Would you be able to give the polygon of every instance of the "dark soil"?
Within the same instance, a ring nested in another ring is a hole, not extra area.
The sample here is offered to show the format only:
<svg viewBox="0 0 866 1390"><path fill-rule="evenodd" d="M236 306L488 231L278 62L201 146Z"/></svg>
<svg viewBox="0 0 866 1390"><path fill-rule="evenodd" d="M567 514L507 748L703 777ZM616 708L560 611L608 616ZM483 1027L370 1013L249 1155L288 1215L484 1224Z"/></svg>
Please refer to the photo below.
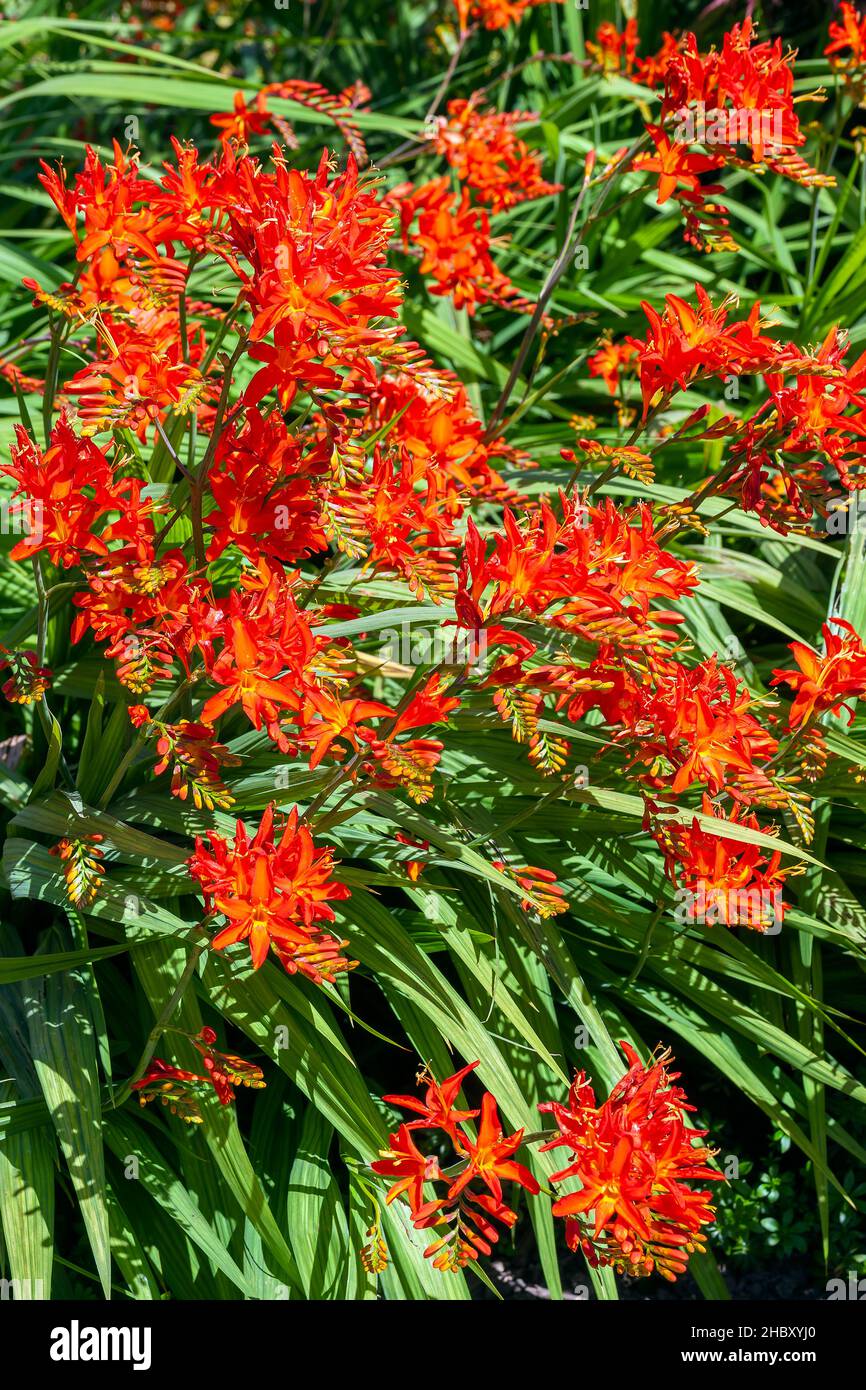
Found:
<svg viewBox="0 0 866 1390"><path fill-rule="evenodd" d="M732 1300L801 1301L824 1301L827 1297L826 1276L816 1273L814 1263L807 1259L798 1260L787 1258L755 1268L744 1268L736 1261L716 1256ZM487 1262L486 1269L502 1297L507 1300L547 1300L549 1296L535 1251L528 1242L525 1250L517 1249ZM686 1274L672 1284L660 1277L634 1278L626 1276L617 1279L620 1300L628 1301L703 1301L703 1296L692 1275ZM586 1300L594 1297L585 1264L580 1256L560 1253L560 1270L565 1300ZM489 1301L494 1295L478 1280L472 1280L473 1297Z"/></svg>

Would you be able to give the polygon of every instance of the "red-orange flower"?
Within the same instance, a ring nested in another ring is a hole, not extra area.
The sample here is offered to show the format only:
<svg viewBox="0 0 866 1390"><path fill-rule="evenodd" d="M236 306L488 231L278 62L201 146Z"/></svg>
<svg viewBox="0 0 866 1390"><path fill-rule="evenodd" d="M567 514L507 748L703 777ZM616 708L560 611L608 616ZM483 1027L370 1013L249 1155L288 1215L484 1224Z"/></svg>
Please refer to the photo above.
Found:
<svg viewBox="0 0 866 1390"><path fill-rule="evenodd" d="M413 1214L424 1206L423 1189L425 1182L437 1180L440 1176L438 1161L435 1156L425 1157L418 1148L408 1125L402 1124L397 1132L390 1136L390 1149L371 1165L374 1171L386 1177L397 1177L396 1181L386 1195L386 1203L390 1203L405 1192L408 1197Z"/></svg>
<svg viewBox="0 0 866 1390"><path fill-rule="evenodd" d="M661 48L654 54L644 57L639 55L639 40L637 20L631 17L621 31L608 20L598 26L593 40L586 40L586 50L590 54L592 69L608 74L620 73L633 78L646 86L655 87L663 83L666 71L671 58L679 51L680 41L671 33L663 31Z"/></svg>
<svg viewBox="0 0 866 1390"><path fill-rule="evenodd" d="M708 171L721 169L725 162L723 156L693 153L681 142L673 141L662 127L650 124L646 126L655 147L655 154L642 153L635 157L634 168L657 174L659 179L657 202L662 205L683 186L694 193L705 194L719 192L720 186L701 185L700 176Z"/></svg>
<svg viewBox="0 0 866 1390"><path fill-rule="evenodd" d="M830 65L852 89L857 96L862 95L866 70L866 16L847 0L842 0L837 20L832 20L829 26L829 41L823 52L830 60Z"/></svg>
<svg viewBox="0 0 866 1390"><path fill-rule="evenodd" d="M505 308L526 311L532 307L494 262L490 253L492 242L488 213L472 206L468 189L464 187L459 195L451 189L448 178L444 177L407 191L400 199L401 219L405 243L411 240L423 253L420 269L422 275L431 276L435 283L430 288L431 294L451 297L456 308L464 308L473 316L478 304L493 303ZM417 229L410 234L409 229L417 217Z"/></svg>
<svg viewBox="0 0 866 1390"><path fill-rule="evenodd" d="M845 707L851 721L855 713L847 701L866 695L866 648L852 625L843 619L834 618L831 624L824 624L822 630L825 650L823 655L801 642L789 644L799 670L774 670L771 685L786 683L797 692L789 714L789 726L796 729L822 713L831 709L836 715Z"/></svg>
<svg viewBox="0 0 866 1390"><path fill-rule="evenodd" d="M481 1064L477 1061L467 1065L439 1084L426 1068L421 1069L418 1078L419 1083L426 1082L427 1089L423 1100L412 1096L387 1094L382 1097L384 1102L402 1107L418 1114L421 1118L409 1122L406 1127L410 1129L421 1128L442 1128L451 1133L456 1131L457 1124L477 1116L478 1110L459 1111L453 1108L466 1076Z"/></svg>
<svg viewBox="0 0 866 1390"><path fill-rule="evenodd" d="M232 113L216 113L210 117L210 123L222 132L221 139L233 138L242 144L246 144L251 134L260 135L266 133L273 119L266 105L265 93L261 90L256 96L253 106L248 105L242 93L235 93Z"/></svg>
<svg viewBox="0 0 866 1390"><path fill-rule="evenodd" d="M620 384L620 373L637 357L638 349L632 342L615 343L606 339L595 353L587 359L590 377L601 377L611 395L616 395Z"/></svg>
<svg viewBox="0 0 866 1390"><path fill-rule="evenodd" d="M755 304L746 319L729 323L729 311L734 301L729 298L714 306L702 286L695 285L697 307L693 307L676 295L666 295L664 310L660 314L647 302L641 304L651 327L645 340L630 338L629 343L636 348L645 418L651 406L657 406L678 387L683 391L694 381L707 376L730 375L772 370L779 360L779 344L762 334L765 323L760 316L760 306Z"/></svg>
<svg viewBox="0 0 866 1390"><path fill-rule="evenodd" d="M233 1054L225 1054L213 1048L217 1035L211 1027L203 1027L196 1036L187 1035L202 1057L205 1070L204 1075L174 1066L157 1057L152 1059L142 1077L134 1083L132 1088L139 1093L139 1101L142 1106L158 1099L186 1123L201 1123L203 1118L197 1101L202 1087L212 1087L221 1106L234 1102L236 1085L257 1089L265 1087L262 1070L259 1066Z"/></svg>
<svg viewBox="0 0 866 1390"><path fill-rule="evenodd" d="M98 530L107 513L125 508L124 494L129 494L130 482L115 482L113 471L105 455L92 441L76 436L67 416L63 413L53 427L48 448L43 455L20 425L16 427L16 445L11 448L11 463L0 465L0 470L18 483L13 497L27 498L27 533L11 550L12 560L27 559L45 550L53 563L67 568L81 562L82 554L105 556L109 550Z"/></svg>
<svg viewBox="0 0 866 1390"><path fill-rule="evenodd" d="M448 1198L452 1201L477 1177L489 1188L497 1204L502 1201L502 1181L514 1181L534 1195L541 1191L538 1182L526 1167L513 1159L523 1140L523 1128L508 1137L503 1134L495 1098L487 1091L482 1099L481 1116L477 1139L473 1141L464 1131L459 1140L459 1148L468 1155L469 1161L463 1172L459 1174L449 1189Z"/></svg>
<svg viewBox="0 0 866 1390"><path fill-rule="evenodd" d="M438 117L428 136L437 151L444 155L462 183L474 190L479 201L488 205L494 215L518 204L560 191L563 185L549 183L541 176L542 154L530 149L514 132L519 123L537 119L532 112L484 110L474 97L470 100L452 100L447 105L447 117Z"/></svg>
<svg viewBox="0 0 866 1390"><path fill-rule="evenodd" d="M597 28L594 41L587 39L586 48L592 59L592 65L601 72L631 74L635 65L638 43L637 20L631 17L627 22L623 30L619 31L614 23L605 21Z"/></svg>
<svg viewBox="0 0 866 1390"><path fill-rule="evenodd" d="M233 848L216 831L208 832L209 851L198 837L195 852L188 861L190 870L202 889L208 910L226 917L227 923L212 940L213 949L220 950L243 940L248 941L254 969L263 965L271 945L317 983L349 964L336 953L320 964L317 953L334 942L315 924L335 920L330 901L348 898L350 889L332 878L334 863L330 848L315 848L309 829L300 822L295 809L284 823L279 840L275 841L273 804L267 808L254 838L250 839L242 821L237 822Z"/></svg>
<svg viewBox="0 0 866 1390"><path fill-rule="evenodd" d="M448 1270L458 1269L482 1254L489 1255L498 1237L495 1221L510 1227L518 1218L503 1202L502 1182L514 1182L536 1195L540 1186L529 1170L513 1158L523 1139L523 1129L507 1137L503 1134L494 1097L486 1091L481 1103L481 1120L476 1138L469 1133L466 1123L480 1112L453 1109L463 1081L480 1063L473 1062L439 1084L424 1067L417 1080L427 1084L424 1101L406 1096L386 1096L382 1099L418 1113L421 1117L401 1126L390 1138L390 1149L370 1166L378 1174L399 1178L387 1195L388 1203L404 1191L408 1194L413 1223L417 1229L433 1228L443 1233L424 1251L437 1269ZM443 1171L436 1157L425 1158L414 1142L412 1130L437 1130L447 1137L453 1151L455 1163ZM444 1195L424 1201L424 1183L445 1183Z"/></svg>
<svg viewBox="0 0 866 1390"><path fill-rule="evenodd" d="M671 1055L665 1051L645 1066L629 1043L621 1043L629 1068L603 1104L599 1107L584 1073L577 1073L566 1104L546 1101L539 1109L553 1114L559 1133L541 1149L564 1147L572 1152L571 1164L553 1177L555 1184L576 1177L581 1188L559 1198L553 1207L554 1215L566 1217L566 1236L571 1249L582 1247L591 1264L610 1265L619 1272L644 1275L657 1271L669 1280L684 1272L689 1254L704 1247L702 1228L714 1219L709 1191L695 1191L689 1184L723 1177L705 1164L712 1152L694 1143L707 1132L687 1127L681 1113L691 1109L681 1088L672 1085L678 1075L667 1070Z"/></svg>

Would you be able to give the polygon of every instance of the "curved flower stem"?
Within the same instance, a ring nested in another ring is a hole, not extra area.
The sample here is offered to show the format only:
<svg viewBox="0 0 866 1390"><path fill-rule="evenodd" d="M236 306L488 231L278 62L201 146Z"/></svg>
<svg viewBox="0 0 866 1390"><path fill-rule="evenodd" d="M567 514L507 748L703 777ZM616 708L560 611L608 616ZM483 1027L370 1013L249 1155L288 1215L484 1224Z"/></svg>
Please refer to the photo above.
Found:
<svg viewBox="0 0 866 1390"><path fill-rule="evenodd" d="M455 50L452 54L440 85L424 117L423 126L425 127L438 110L448 91L467 40L474 31L474 25L461 31ZM413 139L406 141L376 163L375 168L380 170L401 162L408 154L413 158L425 148L426 141Z"/></svg>
<svg viewBox="0 0 866 1390"><path fill-rule="evenodd" d="M533 340L543 319L547 305L568 264L571 255L572 241L578 217L590 184L589 175L586 174L572 210L562 248L544 283L510 372L487 426L484 438L488 441L492 439L502 419L529 352Z"/></svg>
<svg viewBox="0 0 866 1390"><path fill-rule="evenodd" d="M306 608L316 595L320 587L333 571L341 556L341 552L336 550L329 553L317 574L311 578L308 588L298 600L298 608L302 610Z"/></svg>
<svg viewBox="0 0 866 1390"><path fill-rule="evenodd" d="M649 921L639 954L624 984L624 989L628 990L636 981L646 961L650 951L653 937L656 929L665 911L667 904L663 896L657 903L656 908Z"/></svg>
<svg viewBox="0 0 866 1390"><path fill-rule="evenodd" d="M164 1006L148 1036L144 1050L132 1074L113 1098L113 1107L118 1108L129 1098L136 1083L145 1073L161 1037L165 1031L173 1014L180 1003L197 967L199 960L209 944L209 939L192 947L183 971L174 990ZM196 933L203 928L206 918L195 927Z"/></svg>
<svg viewBox="0 0 866 1390"><path fill-rule="evenodd" d="M232 383L232 373L247 345L246 334L241 334L230 358L221 360L225 361L225 369L221 391L215 415L212 433L197 473L190 477L190 506L196 564L203 572L206 568L207 562L204 543L203 514L203 499L205 482L217 448L225 419L225 414ZM181 465L183 473L188 471Z"/></svg>
<svg viewBox="0 0 866 1390"><path fill-rule="evenodd" d="M189 285L193 271L199 258L199 252L192 250L187 265L187 271L184 292L180 294L178 307L179 315L179 337L183 360L189 363L189 345L187 311L187 298L186 289Z"/></svg>
<svg viewBox="0 0 866 1390"><path fill-rule="evenodd" d="M192 476L186 466L179 457L170 440L160 420L157 418L155 422L157 430L165 447L176 466L184 476L191 481Z"/></svg>
<svg viewBox="0 0 866 1390"><path fill-rule="evenodd" d="M821 187L814 187L809 229L809 251L807 273L807 299L811 301L818 251L818 228ZM832 169L841 141L843 129L849 113L837 82L834 129L826 164L826 173Z"/></svg>
<svg viewBox="0 0 866 1390"><path fill-rule="evenodd" d="M48 360L46 369L45 386L43 400L43 429L46 449L49 444L51 435L53 407L57 381L62 333L62 326L49 314L50 344Z"/></svg>
<svg viewBox="0 0 866 1390"><path fill-rule="evenodd" d="M545 281L508 378L485 431L485 440L490 442L500 424L534 338L543 319L546 308L559 281L567 268L571 255L573 238L580 212L591 183L592 165L585 169L583 182L571 213L562 248ZM585 225L584 230L596 220L616 179L629 169L634 157L649 138L645 133L629 148L608 180Z"/></svg>
<svg viewBox="0 0 866 1390"><path fill-rule="evenodd" d="M37 592L37 662L40 667L44 664L47 634L48 596L51 591L46 591L41 566L41 558L38 554L33 557L32 562ZM43 693L35 703L43 730L50 746L53 728L56 721L49 707L46 695ZM59 765L64 778L71 788L76 785L61 748L59 756Z"/></svg>
<svg viewBox="0 0 866 1390"><path fill-rule="evenodd" d="M457 67L468 39L474 31L474 25L460 31L458 42L452 54L441 83L425 116L424 122L425 126L437 112L449 89Z"/></svg>
<svg viewBox="0 0 866 1390"><path fill-rule="evenodd" d="M202 360L200 370L205 373L213 361L228 331L235 323L239 311L243 302L243 292L240 292L220 323L214 336L213 340L207 349Z"/></svg>
<svg viewBox="0 0 866 1390"><path fill-rule="evenodd" d="M52 419L58 380L61 350L65 342L73 331L73 320L64 323L53 318L49 310L49 335L50 345L44 387L42 412L45 447L49 446L52 427ZM79 264L72 279L70 288L75 289L83 269L83 264Z"/></svg>

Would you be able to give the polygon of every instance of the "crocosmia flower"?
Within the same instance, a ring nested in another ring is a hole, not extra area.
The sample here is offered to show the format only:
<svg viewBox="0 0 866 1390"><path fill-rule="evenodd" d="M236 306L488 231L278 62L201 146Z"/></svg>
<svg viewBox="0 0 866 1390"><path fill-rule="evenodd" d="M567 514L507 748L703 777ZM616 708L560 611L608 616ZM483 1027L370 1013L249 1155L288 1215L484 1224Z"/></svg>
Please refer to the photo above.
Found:
<svg viewBox="0 0 866 1390"><path fill-rule="evenodd" d="M213 939L212 948L218 951L247 940L254 969L261 968L272 946L290 973L299 970L316 982L350 966L339 950L344 945L321 930L320 921L334 921L335 914L329 902L349 897L349 888L332 878L334 863L331 849L315 848L310 830L300 821L296 810L285 820L276 839L273 804L266 811L252 840L242 821L238 821L233 846L214 830L207 835L208 846L199 838L189 862L190 871L202 889L209 911L226 919L226 923Z"/></svg>
<svg viewBox="0 0 866 1390"><path fill-rule="evenodd" d="M437 1237L424 1253L442 1271L458 1269L490 1252L498 1239L497 1222L506 1227L515 1225L517 1214L504 1203L503 1183L513 1183L536 1195L541 1188L530 1170L513 1157L523 1142L522 1129L507 1137L503 1132L494 1096L486 1091L482 1099L477 1134L473 1137L468 1124L480 1111L454 1108L464 1079L480 1064L473 1062L439 1084L424 1068L418 1078L426 1086L424 1101L405 1096L386 1096L382 1099L418 1115L390 1136L390 1148L370 1166L379 1175L396 1179L386 1197L388 1204L405 1192L415 1228L432 1230ZM453 1161L443 1168L440 1157L424 1153L415 1141L415 1133L438 1131L452 1148ZM438 1186L439 1195L429 1197L425 1189Z"/></svg>
<svg viewBox="0 0 866 1390"><path fill-rule="evenodd" d="M646 1275L656 1271L671 1281L685 1270L689 1254L704 1247L703 1228L714 1220L709 1190L695 1189L691 1184L722 1179L721 1173L707 1166L713 1152L696 1143L706 1132L687 1126L682 1112L692 1110L682 1089L672 1084L679 1074L669 1072L670 1053L665 1051L644 1064L629 1043L620 1043L630 1067L600 1107L583 1071L577 1074L565 1103L545 1102L538 1109L553 1115L559 1134L541 1147L543 1151L562 1147L571 1153L571 1163L552 1177L555 1184L566 1184L573 1189L558 1197L552 1212L565 1218L569 1247L583 1250L592 1265L612 1266L618 1272Z"/></svg>

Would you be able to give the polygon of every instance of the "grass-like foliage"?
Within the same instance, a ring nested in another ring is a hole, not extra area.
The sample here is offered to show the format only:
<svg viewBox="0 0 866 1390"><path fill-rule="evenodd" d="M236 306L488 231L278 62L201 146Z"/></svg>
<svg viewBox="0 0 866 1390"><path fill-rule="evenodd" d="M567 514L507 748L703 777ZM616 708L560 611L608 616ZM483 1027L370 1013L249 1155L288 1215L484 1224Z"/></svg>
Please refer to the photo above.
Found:
<svg viewBox="0 0 866 1390"><path fill-rule="evenodd" d="M83 3L69 19L32 0L0 22L0 740L4 905L0 938L0 1274L20 1297L441 1300L491 1296L518 1265L557 1299L580 1278L599 1299L663 1278L715 1299L754 1229L824 1279L850 1261L866 1129L862 1115L866 697L866 357L866 185L859 106L866 90L866 20L848 3L786 31L786 7L557 0L292 0L291 5ZM771 1202L794 1186L797 1225ZM767 1154L770 1133L788 1156L784 1176Z"/></svg>

